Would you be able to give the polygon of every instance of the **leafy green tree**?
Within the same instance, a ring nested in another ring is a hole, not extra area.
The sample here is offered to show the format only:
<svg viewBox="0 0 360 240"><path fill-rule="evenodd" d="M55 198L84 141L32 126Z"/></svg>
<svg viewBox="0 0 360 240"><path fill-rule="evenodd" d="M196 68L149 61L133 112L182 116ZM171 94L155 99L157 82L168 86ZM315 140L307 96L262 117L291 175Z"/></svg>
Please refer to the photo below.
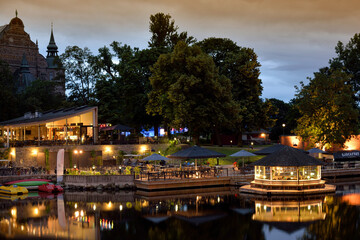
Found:
<svg viewBox="0 0 360 240"><path fill-rule="evenodd" d="M32 84L25 89L24 92L20 93L18 96L20 104L19 107L21 113L38 110L39 111L46 111L52 109L56 109L63 105L66 98L60 94L55 92L56 83L52 81L40 80L34 80Z"/></svg>
<svg viewBox="0 0 360 240"><path fill-rule="evenodd" d="M148 101L148 94L151 88L149 80L150 73L149 66L154 60L154 55L153 51L148 49L144 50L140 50L136 48L132 48L127 45L122 45L117 42L113 42L110 49L106 47L99 49L99 54L94 62L94 67L101 76L96 84L96 97L98 101L99 111L99 117L100 121L106 121L115 124L119 123L126 124L135 128L139 132L143 126L152 125L154 121L152 117L146 114L145 107Z"/></svg>
<svg viewBox="0 0 360 240"><path fill-rule="evenodd" d="M360 33L356 33L345 46L340 40L335 48L337 56L330 60L330 64L331 68L339 69L349 74L350 78L348 79L347 84L349 84L353 87L354 93L357 103L360 103Z"/></svg>
<svg viewBox="0 0 360 240"><path fill-rule="evenodd" d="M95 95L94 90L96 81L98 77L92 66L93 56L91 52L87 47L83 48L83 49L77 46L68 46L63 54L61 54L60 58L62 65L65 69L65 79L66 89L68 93L68 100L76 105L90 105L94 103L95 99Z"/></svg>
<svg viewBox="0 0 360 240"><path fill-rule="evenodd" d="M4 121L15 117L18 117L18 102L15 93L15 86L14 79L12 75L9 67L7 63L3 61L0 60L0 87L1 91L0 98L0 102L3 104L0 104L0 121ZM10 104L4 104L6 103L12 103Z"/></svg>
<svg viewBox="0 0 360 240"><path fill-rule="evenodd" d="M156 15L150 15L149 30L152 36L148 43L149 49L147 50L151 52L151 58L147 59L149 67L155 64L161 54L166 54L171 52L176 44L180 41L184 41L188 44L192 44L196 42L196 38L189 36L187 32L178 33L179 28L169 14L159 13L154 14ZM163 121L160 115L154 115L152 119L155 131L155 136L158 136L158 127L162 121L164 123L164 127L169 135L169 129L167 123Z"/></svg>
<svg viewBox="0 0 360 240"><path fill-rule="evenodd" d="M150 21L149 30L152 35L151 39L148 43L149 47L157 49L163 53L170 52L179 41L183 41L188 44L192 44L196 41L193 36L188 36L187 32L178 33L178 26L175 26L175 21L171 19L171 15L162 13L158 13L150 16Z"/></svg>
<svg viewBox="0 0 360 240"><path fill-rule="evenodd" d="M269 117L268 111L276 110L271 107L267 101L262 101L260 97L262 90L261 81L259 77L260 73L260 64L257 59L257 56L253 49L238 46L232 40L225 38L208 38L196 44L201 47L203 51L211 56L219 70L219 74L223 75L231 80L232 88L231 90L234 100L242 107L240 113L242 121L236 124L236 130L238 134L239 145L242 145L242 132L245 131L257 130L260 128L266 128L272 126L273 122Z"/></svg>
<svg viewBox="0 0 360 240"><path fill-rule="evenodd" d="M314 78L309 78L310 81L308 85L301 84L301 88L297 88L297 106L302 116L298 119L298 125L295 131L303 140L320 144L321 147L331 148L335 145L339 145L343 147L345 142L351 138L351 136L358 133L359 122L358 121L359 113L355 107L355 103L353 97L353 91L350 85L344 84L350 80L349 75L339 70L334 70L325 68L314 74Z"/></svg>
<svg viewBox="0 0 360 240"><path fill-rule="evenodd" d="M292 132L296 128L297 124L297 119L301 116L299 116L297 108L295 108L293 102L296 100L293 100L288 103L285 102L281 100L273 98L269 99L269 100L273 106L277 109L276 113L272 115L270 115L270 118L276 121L274 126L271 129L270 135L270 139L275 140L279 140L279 136L283 134L283 133L288 134ZM285 123L285 127L281 126Z"/></svg>
<svg viewBox="0 0 360 240"><path fill-rule="evenodd" d="M151 114L158 114L162 116L167 123L176 128L182 128L187 127L193 136L196 143L198 143L200 133L214 127L219 127L223 125L232 125L236 120L240 121L238 111L239 107L232 99L230 80L223 76L219 75L216 67L211 57L203 53L198 46L189 46L184 42L180 41L175 47L173 53L161 55L158 60L151 69L153 74L150 78L152 89L149 95L149 102L147 106L147 112Z"/></svg>

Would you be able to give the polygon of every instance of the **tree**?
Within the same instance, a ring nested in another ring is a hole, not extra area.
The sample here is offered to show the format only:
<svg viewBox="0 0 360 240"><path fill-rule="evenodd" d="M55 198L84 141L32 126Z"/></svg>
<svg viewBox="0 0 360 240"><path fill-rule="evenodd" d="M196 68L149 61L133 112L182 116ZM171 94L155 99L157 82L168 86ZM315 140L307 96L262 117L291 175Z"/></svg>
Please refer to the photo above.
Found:
<svg viewBox="0 0 360 240"><path fill-rule="evenodd" d="M196 41L194 37L190 36L185 32L178 33L178 26L175 26L175 21L171 19L171 15L162 13L158 13L150 16L149 30L152 35L151 39L148 43L150 48L158 49L161 53L170 52L179 41L183 41L188 44L192 44Z"/></svg>
<svg viewBox="0 0 360 240"><path fill-rule="evenodd" d="M238 134L239 145L242 145L242 132L245 131L257 130L260 128L265 128L270 127L273 123L266 113L265 111L274 110L269 104L269 102L263 102L260 97L262 90L260 75L260 64L257 60L257 56L253 49L250 48L240 47L230 39L222 38L208 38L196 44L201 47L203 51L211 56L219 69L219 73L225 76L231 80L232 87L231 91L234 99L242 108L240 112L242 121L237 124L236 130Z"/></svg>
<svg viewBox="0 0 360 240"><path fill-rule="evenodd" d="M96 74L92 66L93 56L89 49L85 47L84 49L77 46L68 46L65 51L60 57L62 64L65 69L65 77L66 89L68 92L68 100L72 102L76 105L90 105L94 103L95 99L94 87L98 76Z"/></svg>
<svg viewBox="0 0 360 240"><path fill-rule="evenodd" d="M360 33L356 33L345 46L340 40L335 48L337 56L329 61L331 68L339 69L344 71L345 73L349 74L350 78L348 79L347 84L350 84L353 88L354 92L354 96L358 104L360 103Z"/></svg>
<svg viewBox="0 0 360 240"><path fill-rule="evenodd" d="M7 63L3 61L0 60L0 87L1 91L0 98L0 102L3 104L0 104L0 121L4 121L15 117L18 117L18 102L15 93L15 83L9 67ZM10 104L5 104L7 103L12 103Z"/></svg>
<svg viewBox="0 0 360 240"><path fill-rule="evenodd" d="M296 119L293 119L292 115L293 109L293 105L290 103L286 103L283 101L278 99L272 98L268 100L272 103L271 104L277 109L276 114L270 115L270 118L274 120L275 121L275 125L271 128L271 130L269 138L273 140L279 140L279 136L283 134L284 133L288 133L293 130L296 126ZM285 124L285 128L281 125Z"/></svg>
<svg viewBox="0 0 360 240"><path fill-rule="evenodd" d="M36 79L38 80L33 81L30 86L29 86L21 93L18 96L20 104L19 105L20 112L22 113L30 111L45 111L58 108L64 104L65 99L66 98L59 93L55 93L56 83L52 81L42 80Z"/></svg>
<svg viewBox="0 0 360 240"><path fill-rule="evenodd" d="M99 54L94 62L94 67L101 76L96 84L96 97L98 101L99 109L99 120L110 122L115 124L119 123L126 124L133 127L139 132L144 126L153 125L153 118L146 114L145 107L148 101L148 94L151 88L149 80L150 72L149 67L152 62L155 62L154 57L154 53L151 49L141 50L126 45L122 45L116 41L111 44L111 50L107 47L99 48Z"/></svg>
<svg viewBox="0 0 360 240"><path fill-rule="evenodd" d="M203 53L198 46L189 46L184 42L180 41L175 47L173 53L161 55L158 60L151 69L153 74L150 78L152 89L149 95L149 102L147 106L147 112L151 114L158 114L162 116L167 123L176 128L182 128L187 127L197 143L201 132L206 131L214 127L220 127L224 125L233 125L234 122L240 121L238 111L239 107L232 99L230 80L223 76L219 75L216 67L211 57Z"/></svg>
<svg viewBox="0 0 360 240"><path fill-rule="evenodd" d="M196 42L196 38L189 36L187 32L178 33L179 28L171 18L170 14L159 13L154 14L156 15L150 15L149 30L152 35L150 41L148 42L150 49L148 50L152 52L151 57L148 62L149 63L149 67L155 64L161 54L165 54L169 53L173 50L175 45L180 41L184 41L188 44L192 44ZM163 120L160 115L156 115L152 118L155 131L155 136L158 136L158 127ZM168 127L165 122L164 127L167 131L169 133Z"/></svg>
<svg viewBox="0 0 360 240"><path fill-rule="evenodd" d="M353 98L353 91L350 85L344 84L350 80L350 76L342 71L325 68L314 74L314 78L309 78L309 84L305 85L301 82L301 88L297 88L297 106L302 116L298 119L298 125L295 131L303 140L318 144L322 147L330 148L336 145L343 147L345 142L358 132L359 123L358 118L359 114L355 106L355 102Z"/></svg>

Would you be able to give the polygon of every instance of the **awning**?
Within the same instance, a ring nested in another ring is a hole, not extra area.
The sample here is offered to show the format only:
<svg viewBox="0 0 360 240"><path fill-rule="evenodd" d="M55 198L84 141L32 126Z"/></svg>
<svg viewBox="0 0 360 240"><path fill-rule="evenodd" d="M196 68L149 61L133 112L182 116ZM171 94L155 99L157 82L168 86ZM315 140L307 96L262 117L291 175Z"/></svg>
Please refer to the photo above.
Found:
<svg viewBox="0 0 360 240"><path fill-rule="evenodd" d="M354 151L342 151L336 152L333 154L334 158L334 160L339 162L344 161L360 161L360 151L352 150Z"/></svg>

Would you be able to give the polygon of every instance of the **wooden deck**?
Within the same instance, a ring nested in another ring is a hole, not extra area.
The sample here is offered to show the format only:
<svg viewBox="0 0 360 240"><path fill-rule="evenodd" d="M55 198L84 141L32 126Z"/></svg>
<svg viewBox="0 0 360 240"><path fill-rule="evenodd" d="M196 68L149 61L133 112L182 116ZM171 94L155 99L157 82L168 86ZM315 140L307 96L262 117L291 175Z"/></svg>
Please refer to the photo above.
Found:
<svg viewBox="0 0 360 240"><path fill-rule="evenodd" d="M266 195L304 195L317 194L334 193L336 189L337 188L333 185L325 184L324 188L311 189L297 190L273 190L257 188L251 187L250 185L246 185L241 187L240 190L241 193L253 194Z"/></svg>

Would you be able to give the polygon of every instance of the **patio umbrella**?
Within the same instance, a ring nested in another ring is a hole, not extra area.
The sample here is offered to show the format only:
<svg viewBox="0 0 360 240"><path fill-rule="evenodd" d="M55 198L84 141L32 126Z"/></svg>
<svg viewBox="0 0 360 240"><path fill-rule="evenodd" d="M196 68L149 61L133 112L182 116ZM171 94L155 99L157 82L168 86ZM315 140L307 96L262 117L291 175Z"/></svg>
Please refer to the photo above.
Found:
<svg viewBox="0 0 360 240"><path fill-rule="evenodd" d="M256 156L256 155L247 151L243 150L239 151L229 156L234 157L241 157L242 159L242 164L243 162L242 166L244 167L244 157L249 157Z"/></svg>
<svg viewBox="0 0 360 240"><path fill-rule="evenodd" d="M326 153L326 152L320 149L316 148L313 148L307 151L311 154L314 153Z"/></svg>
<svg viewBox="0 0 360 240"><path fill-rule="evenodd" d="M163 160L166 161L170 159L168 158L167 158L161 155L155 153L151 155L142 159L142 160L147 161L159 161Z"/></svg>
<svg viewBox="0 0 360 240"><path fill-rule="evenodd" d="M177 152L166 157L176 159L195 159L195 166L197 169L197 159L208 158L212 158L223 157L227 156L225 154L219 153L215 151L200 147L195 145L195 146L184 149Z"/></svg>
<svg viewBox="0 0 360 240"><path fill-rule="evenodd" d="M309 155L310 155L317 158L321 158L323 156L320 154L325 153L326 153L326 152L320 149L316 148L311 148L313 149L308 150Z"/></svg>

